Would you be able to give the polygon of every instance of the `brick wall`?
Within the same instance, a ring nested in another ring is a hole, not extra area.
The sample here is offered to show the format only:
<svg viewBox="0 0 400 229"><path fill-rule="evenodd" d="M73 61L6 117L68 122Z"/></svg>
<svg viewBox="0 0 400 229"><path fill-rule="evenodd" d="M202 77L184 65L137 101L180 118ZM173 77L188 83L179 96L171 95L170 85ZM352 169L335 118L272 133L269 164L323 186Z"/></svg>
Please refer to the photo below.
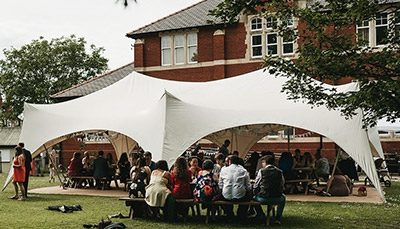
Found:
<svg viewBox="0 0 400 229"><path fill-rule="evenodd" d="M94 144L90 143L82 145L82 143L76 140L78 139L75 138L71 138L61 143L61 152L62 162L65 167L68 166L69 163L73 156L73 152L78 152L82 153L81 158L83 157L83 152L88 151L92 156L97 155L98 151L102 150L104 151L104 155L111 153L113 156L114 162L116 159L116 155L113 147L112 144Z"/></svg>

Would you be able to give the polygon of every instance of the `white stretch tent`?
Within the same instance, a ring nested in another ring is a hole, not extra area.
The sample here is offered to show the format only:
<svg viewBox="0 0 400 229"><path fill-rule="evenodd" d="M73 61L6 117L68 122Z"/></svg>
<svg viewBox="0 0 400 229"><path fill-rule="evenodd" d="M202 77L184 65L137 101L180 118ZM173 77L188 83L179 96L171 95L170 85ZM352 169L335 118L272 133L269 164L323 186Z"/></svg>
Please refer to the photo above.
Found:
<svg viewBox="0 0 400 229"><path fill-rule="evenodd" d="M108 130L123 134L139 143L144 149L152 152L154 160L163 159L168 161L180 155L190 146L198 140L211 134L231 128L249 125L266 124L278 124L306 129L330 138L356 161L370 178L383 197L373 159L373 153L381 155L381 149L377 131L372 129L368 131L362 128L362 116L361 111L351 119L345 119L338 111L330 110L322 106L313 108L309 105L299 101L288 100L286 95L280 91L287 78L274 76L263 70L259 70L239 76L222 80L200 83L170 81L153 78L134 72L110 86L96 92L80 98L57 104L45 105L25 104L23 126L20 140L25 143L26 147L34 151L56 138L80 131L89 130ZM348 91L357 89L357 83L336 86L338 91ZM253 138L260 138L256 133ZM253 141L246 136L249 143Z"/></svg>

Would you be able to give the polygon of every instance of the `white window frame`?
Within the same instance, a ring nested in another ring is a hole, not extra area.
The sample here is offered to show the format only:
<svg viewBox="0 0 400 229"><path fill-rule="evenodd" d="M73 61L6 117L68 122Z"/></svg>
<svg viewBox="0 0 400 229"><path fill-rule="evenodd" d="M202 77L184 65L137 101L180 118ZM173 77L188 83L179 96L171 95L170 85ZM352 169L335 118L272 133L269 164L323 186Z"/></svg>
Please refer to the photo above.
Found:
<svg viewBox="0 0 400 229"><path fill-rule="evenodd" d="M371 44L371 21L367 20L363 20L361 23L361 27L357 22L356 27L356 31L357 37L356 37L358 40L359 36L358 37L359 30L363 30L367 29L368 31L368 44L366 44L366 46L370 46ZM367 22L367 25L365 25L365 22Z"/></svg>
<svg viewBox="0 0 400 229"><path fill-rule="evenodd" d="M199 62L197 61L192 61L189 54L189 47L194 48L192 47L196 47L196 54L198 54L198 39L197 32L187 32L187 33L165 34L161 34L160 36L161 38L161 66L176 66L188 64L194 64ZM177 49L182 49L183 47L183 53L184 57L182 63L176 62L176 53ZM164 50L170 50L170 53L171 63L165 63L164 56L163 54ZM181 46L177 46L175 40L177 36L183 36L183 45ZM196 41L195 43L189 45L189 41L188 40L189 34L195 35ZM163 46L163 42L162 40L167 36L170 40L169 44L171 45L169 47L165 46Z"/></svg>
<svg viewBox="0 0 400 229"><path fill-rule="evenodd" d="M263 35L260 33L256 33L258 34L252 34L251 37L251 57L254 58L262 58L263 56ZM253 43L253 37L256 36L260 36L261 38L261 44L255 45ZM257 47L261 47L261 55L259 55L255 56L253 52L253 48L259 48Z"/></svg>
<svg viewBox="0 0 400 229"><path fill-rule="evenodd" d="M393 16L385 12L383 12L378 15L381 16L382 14L386 14L386 24L380 24L379 26L377 22L378 18L375 19L375 32L374 30L375 36L375 46L378 47L383 47L387 45L388 44L379 44L378 46L377 41L377 28L381 28L386 27L387 33L391 32L389 30L389 18ZM381 19L382 21L385 19Z"/></svg>
<svg viewBox="0 0 400 229"><path fill-rule="evenodd" d="M253 17L250 22L250 30L253 31L262 31L263 27L263 22L262 18L257 17ZM260 26L259 28L253 29L253 25L254 23L257 27L258 23ZM252 23L256 20L260 20L260 22Z"/></svg>
<svg viewBox="0 0 400 229"><path fill-rule="evenodd" d="M279 48L280 50L280 44L279 44L280 42L279 41L280 37L277 32L275 32L269 31L271 32L267 32L265 36L267 38L265 38L266 42L265 49L265 54L270 56L275 57L280 55ZM270 35L276 35L276 43L268 43L268 39L267 37ZM269 54L268 51L268 47L270 46L276 46L276 54Z"/></svg>
<svg viewBox="0 0 400 229"><path fill-rule="evenodd" d="M254 17L249 18L248 29L250 36L249 35L250 57L252 59L257 59L262 58L268 54L268 45L267 36L270 34L277 34L277 43L272 45L277 45L277 54L273 54L272 57L278 56L283 57L294 56L297 48L296 43L297 38L292 41L284 41L283 37L279 35L275 27L284 22L277 19L276 17L272 16L265 18L261 18L252 16ZM253 48L261 46L259 45L254 45L252 37L262 35L262 56L255 56L253 52ZM286 25L290 28L296 28L297 24L297 20L293 17L287 20L291 22ZM254 20L261 19L262 25L262 29L253 29ZM293 52L289 53L284 53L284 45L286 45L290 43L293 47Z"/></svg>
<svg viewBox="0 0 400 229"><path fill-rule="evenodd" d="M185 55L186 37L184 34L177 34L173 37L174 47L174 55L173 53L174 60L174 64L177 65L181 65L185 64L186 55ZM183 62L177 62L177 54L178 50L182 51L183 56L182 61ZM177 45L177 37L182 37L182 43L181 45Z"/></svg>
<svg viewBox="0 0 400 229"><path fill-rule="evenodd" d="M173 62L172 56L173 56L172 53L173 53L172 50L172 43L173 41L172 36L162 36L161 39L161 65L164 66L171 66ZM164 51L166 50L170 50L171 59L170 58L171 62L169 63L163 63L165 62L164 57ZM164 38L168 38L170 39L169 44L170 44L169 47L165 46L164 48L163 44L164 44L163 40Z"/></svg>
<svg viewBox="0 0 400 229"><path fill-rule="evenodd" d="M187 63L190 64L198 63L198 60L197 59L194 61L191 60L190 54L189 52L190 48L196 47L196 56L198 53L198 38L197 33L188 33L187 36L187 53L186 51L187 59ZM189 44L189 39L188 39L190 35L194 35L196 39L196 42L193 44Z"/></svg>
<svg viewBox="0 0 400 229"><path fill-rule="evenodd" d="M378 15L385 14L387 15L387 19L386 17L387 23L385 24L377 24L377 17L368 20L368 26L360 26L356 23L356 28L357 38L358 36L359 29L363 29L368 28L369 30L369 42L368 46L374 48L382 48L388 45L386 44L382 44L378 45L377 42L377 28L382 27L386 27L388 35L389 34L396 31L391 31L391 29L389 26L390 21L393 20L396 15L396 12L391 12L391 13L383 11ZM396 26L400 26L400 20L396 25Z"/></svg>

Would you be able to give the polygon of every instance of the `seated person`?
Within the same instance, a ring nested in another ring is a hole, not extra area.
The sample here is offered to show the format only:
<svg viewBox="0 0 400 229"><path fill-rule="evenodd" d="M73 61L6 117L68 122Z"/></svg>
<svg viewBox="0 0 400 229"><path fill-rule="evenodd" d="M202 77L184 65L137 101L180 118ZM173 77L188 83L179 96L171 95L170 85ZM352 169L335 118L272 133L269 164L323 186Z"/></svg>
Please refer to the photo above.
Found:
<svg viewBox="0 0 400 229"><path fill-rule="evenodd" d="M333 196L349 196L352 192L353 185L352 184L350 179L347 175L343 175L341 171L337 168L335 171L334 175L328 180L327 187L329 187L329 188L328 192Z"/></svg>
<svg viewBox="0 0 400 229"><path fill-rule="evenodd" d="M152 162L152 156L151 152L147 151L144 153L144 157L146 160L146 164L151 170L151 171L155 170L156 164L153 160Z"/></svg>
<svg viewBox="0 0 400 229"><path fill-rule="evenodd" d="M96 186L97 188L101 188L101 178L106 178L108 175L108 169L109 169L107 161L104 157L104 151L99 151L98 153L98 157L94 160L93 167L93 176L96 180Z"/></svg>
<svg viewBox="0 0 400 229"><path fill-rule="evenodd" d="M146 188L145 198L145 202L151 207L159 207L163 208L163 211L165 219L172 222L175 218L175 200L171 193L171 185L170 181L171 179L171 175L168 171L168 165L165 160L161 160L156 163L155 169L151 174L149 185Z"/></svg>
<svg viewBox="0 0 400 229"><path fill-rule="evenodd" d="M190 171L188 168L187 162L185 158L183 157L178 157L174 163L174 167L171 174L171 180L172 194L175 199L191 199L193 198L193 194L191 189L190 184L192 180L192 176ZM186 216L188 212L188 207L184 206L180 206L178 205L176 211L177 209L177 213L182 214L180 215Z"/></svg>
<svg viewBox="0 0 400 229"><path fill-rule="evenodd" d="M212 161L210 160L205 160L203 163L203 168L199 173L196 182L196 186L194 190L194 195L196 200L203 203L208 203L212 201L215 196L219 193L218 183L217 182L217 178L213 172L214 165Z"/></svg>
<svg viewBox="0 0 400 229"><path fill-rule="evenodd" d="M304 167L303 160L303 156L301 155L301 151L298 149L296 149L295 152L295 154L293 158L294 160L293 168L300 168Z"/></svg>
<svg viewBox="0 0 400 229"><path fill-rule="evenodd" d="M119 172L120 180L122 183L126 183L126 180L129 178L130 174L131 165L129 161L127 153L122 153L120 158L117 164Z"/></svg>
<svg viewBox="0 0 400 229"><path fill-rule="evenodd" d="M67 175L71 177L72 176L78 176L82 175L82 170L83 168L81 159L81 155L79 152L75 152L73 155L73 157L70 162L68 166L68 170Z"/></svg>
<svg viewBox="0 0 400 229"><path fill-rule="evenodd" d="M212 171L216 178L218 180L220 172L223 166L224 168L225 164L225 156L223 154L219 153L217 153L214 158L216 163L215 162L214 167ZM204 167L203 165L203 169L204 171Z"/></svg>
<svg viewBox="0 0 400 229"><path fill-rule="evenodd" d="M303 167L310 168L314 168L314 161L312 156L310 152L305 152L303 158L302 162L303 166Z"/></svg>
<svg viewBox="0 0 400 229"><path fill-rule="evenodd" d="M219 181L219 187L222 192L222 196L225 200L238 202L243 201L247 201L250 199L248 194L251 189L250 183L250 179L249 175L247 171L244 167L240 165L240 159L236 156L232 155L228 157L228 166L222 168L221 171ZM246 219L247 215L248 205L239 205L237 213L238 219L242 220ZM224 207L225 214L226 212L229 218L233 216L233 205Z"/></svg>
<svg viewBox="0 0 400 229"><path fill-rule="evenodd" d="M178 158L177 158L174 164L174 168L171 174L171 180L172 194L175 198L176 199L189 199L193 198L193 195L190 188L190 182L192 181L191 176L192 176L191 172L188 168L186 160L184 157L180 157Z"/></svg>
<svg viewBox="0 0 400 229"><path fill-rule="evenodd" d="M325 181L327 181L329 177L329 173L330 169L329 162L327 158L322 157L320 150L318 149L315 155L316 160L315 163L315 174L317 178L318 181L320 177L321 178Z"/></svg>
<svg viewBox="0 0 400 229"><path fill-rule="evenodd" d="M284 187L284 179L282 171L274 165L275 161L274 157L270 156L265 156L263 159L263 168L259 170L257 175L256 180L254 185L255 195L254 199L259 202L269 204L278 205L276 219L275 223L280 224L281 222L282 216L285 205L286 198L283 193ZM255 206L258 218L266 218L261 207L261 206Z"/></svg>
<svg viewBox="0 0 400 229"><path fill-rule="evenodd" d="M295 179L295 175L292 170L294 163L292 155L288 152L283 152L279 160L278 165L279 169L281 169L286 180Z"/></svg>
<svg viewBox="0 0 400 229"><path fill-rule="evenodd" d="M129 194L130 197L144 197L145 195L145 188L149 183L151 174L151 170L150 169L146 164L146 160L142 157L137 161L137 165L133 166L130 172L132 183L130 187Z"/></svg>
<svg viewBox="0 0 400 229"><path fill-rule="evenodd" d="M197 178L198 174L198 172L202 169L199 166L198 162L198 158L196 157L191 157L189 160L190 167L189 169L191 173L192 177L192 180L195 180Z"/></svg>

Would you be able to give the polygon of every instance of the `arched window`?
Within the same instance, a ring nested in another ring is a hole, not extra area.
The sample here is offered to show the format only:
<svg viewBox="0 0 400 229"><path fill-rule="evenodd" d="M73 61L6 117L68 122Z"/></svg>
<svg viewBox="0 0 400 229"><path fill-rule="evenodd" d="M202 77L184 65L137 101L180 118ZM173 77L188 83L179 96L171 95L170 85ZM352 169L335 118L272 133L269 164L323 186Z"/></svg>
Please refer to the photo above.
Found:
<svg viewBox="0 0 400 229"><path fill-rule="evenodd" d="M254 31L261 30L262 28L262 19L257 17L255 19L254 17L251 21L251 30Z"/></svg>

